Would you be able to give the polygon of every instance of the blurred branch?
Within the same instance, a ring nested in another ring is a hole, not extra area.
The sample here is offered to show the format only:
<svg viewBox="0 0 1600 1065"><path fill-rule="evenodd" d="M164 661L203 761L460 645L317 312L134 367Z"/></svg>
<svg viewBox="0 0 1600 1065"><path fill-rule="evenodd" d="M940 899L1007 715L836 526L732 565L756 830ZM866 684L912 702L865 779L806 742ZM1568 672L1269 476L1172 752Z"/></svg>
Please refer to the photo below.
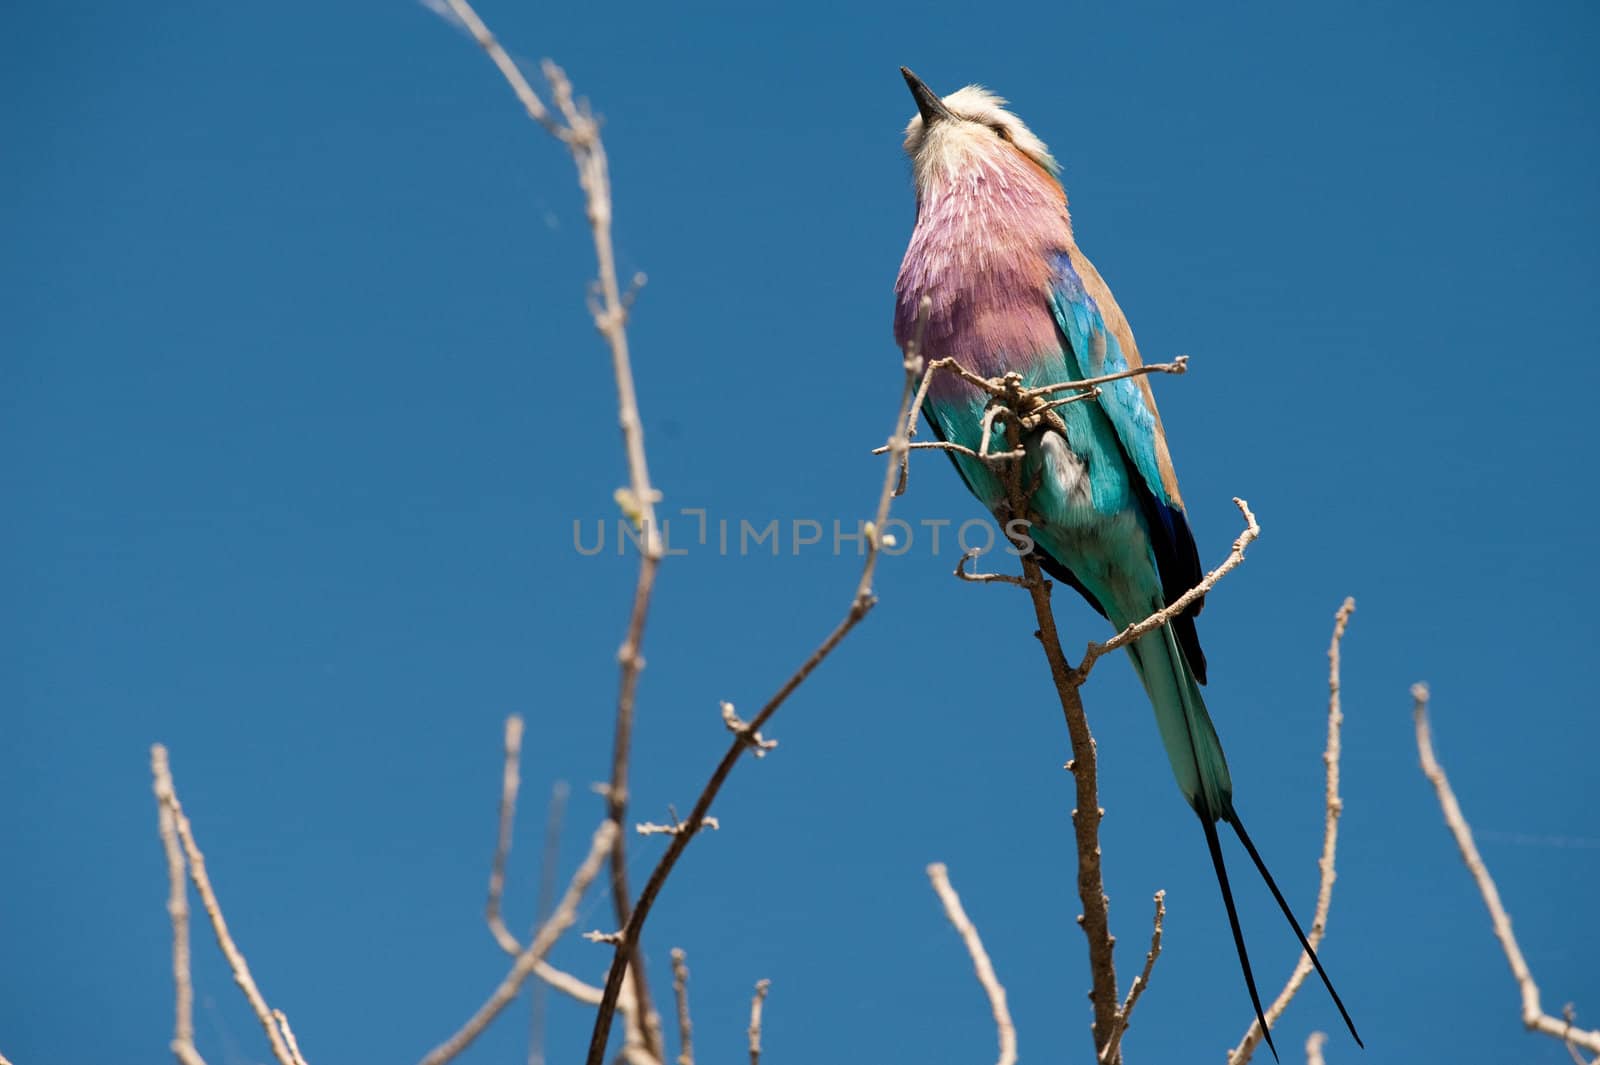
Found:
<svg viewBox="0 0 1600 1065"><path fill-rule="evenodd" d="M267 1035L274 1057L282 1065L306 1065L290 1035L286 1041L287 1022L280 1011L271 1010L255 983L244 956L231 937L218 900L210 882L203 855L176 794L167 749L156 743L151 749L153 788L158 805L158 826L168 861L170 888L168 907L174 927L174 974L177 991L177 1013L172 1048L181 1065L202 1065L203 1061L193 1044L192 991L189 969L187 901L181 878L186 862L189 877L200 897L220 948L236 981Z"/></svg>
<svg viewBox="0 0 1600 1065"><path fill-rule="evenodd" d="M505 877L505 866L512 844L515 812L520 781L520 756L524 725L520 715L512 714L506 719L504 737L504 758L496 851L492 862L485 913L489 928L502 949L513 955L520 952L520 946L503 921L501 908Z"/></svg>
<svg viewBox="0 0 1600 1065"><path fill-rule="evenodd" d="M504 757L497 843L491 870L486 915L490 929L500 947L514 958L520 957L525 949L505 924L500 910L505 882L504 869L512 847L514 817L520 781L520 756L524 727L520 715L510 715L505 724ZM554 872L558 859L559 828L566 798L566 786L559 783L553 788L547 824L535 936L548 919ZM602 991L552 966L542 958L536 961L531 972L539 978L535 991L548 985L589 1006L600 1004ZM531 1021L529 1059L542 1060L542 1014L536 1007ZM661 1060L646 1051L636 1029L630 1032L630 1047L635 1057L655 1063ZM628 983L618 1007L620 1011L632 1018L636 1006Z"/></svg>
<svg viewBox="0 0 1600 1065"><path fill-rule="evenodd" d="M724 721L735 733L734 740L710 776L688 817L684 820L641 891L631 917L619 933L618 952L609 970L603 999L597 1015L586 1060L587 1065L603 1065L612 1017L621 987L624 952L634 949L653 904L690 841L698 836L711 807L738 760L746 750L768 751L776 742L762 738L761 731L792 694L877 604L872 585L882 544L881 535L892 501L899 466L909 442L906 432L907 412L924 365L918 349L930 302L924 301L918 332L903 361L904 381L889 443L890 451L873 521L865 529L866 555L857 585L843 619L802 664L767 701L749 723L739 720L729 704L724 704Z"/></svg>
<svg viewBox="0 0 1600 1065"><path fill-rule="evenodd" d="M577 907L611 850L617 830L615 823L608 818L596 830L587 856L572 877L562 899L527 947L517 955L514 964L502 982L466 1024L422 1059L422 1065L440 1065L453 1059L470 1045L517 995L525 979L537 970L545 955L576 918Z"/></svg>
<svg viewBox="0 0 1600 1065"><path fill-rule="evenodd" d="M748 1032L750 1065L759 1065L762 1049L761 1042L764 1004L772 981L765 979L756 981L752 1002Z"/></svg>
<svg viewBox="0 0 1600 1065"><path fill-rule="evenodd" d="M664 549L654 507L661 497L651 482L625 326L633 293L624 294L618 282L611 230L613 210L607 159L597 120L586 101L575 98L570 81L560 67L547 59L541 66L554 106L546 105L467 0L444 0L449 10L491 59L532 119L568 149L576 166L592 234L598 274L590 304L593 321L610 349L620 423L630 480L617 499L640 532L640 565L626 634L617 655L620 668L611 776L605 793L609 818L616 827L610 865L610 884L618 925L626 925L631 917L625 834L621 830L627 811L632 732L638 681L644 665L641 647L655 580ZM663 1057L659 1020L651 1004L644 967L636 944L630 944L628 959L637 989L639 1034L654 1057Z"/></svg>
<svg viewBox="0 0 1600 1065"><path fill-rule="evenodd" d="M1543 1012L1540 993L1513 933L1511 923L1490 873L1475 845L1471 830L1463 814L1443 768L1434 755L1428 716L1429 688L1420 683L1412 686L1416 739L1423 773L1433 785L1445 820L1490 914L1493 930L1502 947L1520 992L1522 1021L1528 1029L1552 1036L1566 1044L1569 1050L1578 1048L1590 1053L1600 1053L1600 1031L1579 1029L1574 1026L1575 1014L1569 1005L1566 1018L1557 1018Z"/></svg>
<svg viewBox="0 0 1600 1065"><path fill-rule="evenodd" d="M168 864L169 886L168 910L172 925L172 960L175 991L175 1014L174 1035L170 1046L180 1065L206 1065L194 1044L193 1013L193 995L191 971L189 917L185 862L171 806L163 800L163 779L167 780L166 789L170 791L170 773L164 749L157 747L151 750L158 808L158 830Z"/></svg>
<svg viewBox="0 0 1600 1065"><path fill-rule="evenodd" d="M1325 1065L1323 1053L1323 1049L1328 1037L1325 1032L1315 1031L1308 1037L1305 1048L1307 1065Z"/></svg>
<svg viewBox="0 0 1600 1065"><path fill-rule="evenodd" d="M1329 693L1327 738L1323 759L1325 766L1325 818L1322 854L1319 860L1320 880L1313 920L1306 939L1314 949L1319 946L1325 934L1333 886L1336 878L1335 863L1339 819L1342 812L1342 799L1339 792L1342 714L1341 697L1341 642L1355 607L1355 599L1347 597L1337 612L1328 653L1329 665ZM1266 1013L1268 1025L1275 1025L1313 969L1311 957L1302 951L1284 987ZM1239 1045L1229 1056L1229 1065L1242 1065L1250 1059L1263 1037L1259 1020L1252 1020Z"/></svg>
<svg viewBox="0 0 1600 1065"><path fill-rule="evenodd" d="M673 948L670 955L674 977L673 985L676 1002L680 1042L680 1053L677 1059L677 1065L694 1065L692 1034L692 1024L688 1001L687 986L689 975L685 953L682 949Z"/></svg>
<svg viewBox="0 0 1600 1065"><path fill-rule="evenodd" d="M996 1026L999 1045L998 1065L1014 1065L1017 1058L1016 1032L1008 1008L1005 989L999 981L976 928L968 917L948 877L947 867L942 863L932 863L926 870L935 892L942 904L947 918L961 937L972 960L979 981L989 1000Z"/></svg>

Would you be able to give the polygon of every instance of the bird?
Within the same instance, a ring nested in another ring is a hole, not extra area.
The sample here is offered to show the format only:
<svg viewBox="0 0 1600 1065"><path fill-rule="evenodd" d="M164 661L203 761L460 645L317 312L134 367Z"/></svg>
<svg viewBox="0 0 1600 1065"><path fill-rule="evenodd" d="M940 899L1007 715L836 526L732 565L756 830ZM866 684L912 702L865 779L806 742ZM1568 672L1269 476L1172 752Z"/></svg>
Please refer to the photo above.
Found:
<svg viewBox="0 0 1600 1065"><path fill-rule="evenodd" d="M972 84L941 98L909 69L900 68L918 109L904 132L916 193L916 222L896 281L895 338L907 356L949 357L983 379L1017 373L1024 387L1037 388L1125 371L1142 365L1131 329L1104 279L1076 243L1059 165L1041 140L991 91ZM1161 610L1203 580L1199 556L1148 377L1134 376L1101 385L1098 393L1055 409L1060 420L1041 421L1021 438L1033 553L1045 573L1075 589L1119 631ZM1230 825L1280 907L1358 1045L1362 1045L1353 1020L1239 817L1225 755L1201 693L1208 671L1195 624L1203 600L1126 647L1151 703L1177 785L1201 823L1254 1012L1275 1058L1226 869L1217 824ZM1008 492L999 472L976 454L1006 451L1006 443L982 440L987 392L955 374L939 373L929 382L922 412L939 439L968 450L948 452L969 490L997 517L1005 513Z"/></svg>

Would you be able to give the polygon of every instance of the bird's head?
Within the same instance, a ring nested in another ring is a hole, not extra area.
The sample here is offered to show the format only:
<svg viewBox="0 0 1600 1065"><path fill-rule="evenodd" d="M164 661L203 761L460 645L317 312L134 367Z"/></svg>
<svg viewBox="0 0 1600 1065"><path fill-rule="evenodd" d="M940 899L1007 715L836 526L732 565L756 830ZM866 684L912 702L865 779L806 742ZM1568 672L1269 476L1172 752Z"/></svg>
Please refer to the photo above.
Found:
<svg viewBox="0 0 1600 1065"><path fill-rule="evenodd" d="M1004 108L1006 100L978 85L969 85L941 99L909 69L900 68L919 110L906 127L904 149L911 159L919 193L972 169L1021 157L1055 180L1060 168L1044 144L1020 119Z"/></svg>

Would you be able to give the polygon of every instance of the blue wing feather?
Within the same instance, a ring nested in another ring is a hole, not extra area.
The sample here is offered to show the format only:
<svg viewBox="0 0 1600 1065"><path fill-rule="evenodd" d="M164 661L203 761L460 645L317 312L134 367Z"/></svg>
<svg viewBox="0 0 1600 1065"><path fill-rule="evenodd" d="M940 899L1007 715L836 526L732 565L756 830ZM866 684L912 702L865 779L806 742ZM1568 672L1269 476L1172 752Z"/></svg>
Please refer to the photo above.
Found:
<svg viewBox="0 0 1600 1065"><path fill-rule="evenodd" d="M1134 377L1103 384L1098 403L1112 425L1126 457L1140 476L1143 508L1166 600L1168 604L1201 581L1202 573L1195 543L1181 502L1163 475L1157 444L1162 430L1143 386ZM1069 371L1080 380L1115 373L1132 368L1116 334L1108 329L1102 310L1087 289L1069 253L1062 252L1055 261L1050 296L1051 308L1064 341ZM1202 604L1197 603L1174 623L1174 632L1198 681L1205 684L1206 666L1193 619Z"/></svg>

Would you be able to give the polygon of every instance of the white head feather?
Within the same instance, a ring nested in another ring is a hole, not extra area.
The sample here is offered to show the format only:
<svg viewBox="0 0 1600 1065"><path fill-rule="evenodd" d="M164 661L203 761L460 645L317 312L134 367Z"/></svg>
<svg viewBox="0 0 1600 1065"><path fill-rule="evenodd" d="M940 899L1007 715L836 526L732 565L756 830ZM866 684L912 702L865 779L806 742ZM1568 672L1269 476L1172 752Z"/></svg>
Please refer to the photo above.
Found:
<svg viewBox="0 0 1600 1065"><path fill-rule="evenodd" d="M944 104L958 121L937 121L929 131L920 113L913 116L905 130L904 149L913 161L920 184L935 175L946 176L959 171L974 154L991 151L997 143L1004 143L1030 159L1052 175L1059 174L1059 166L1044 143L1016 115L1005 109L1006 99L978 85L968 85L943 98Z"/></svg>

